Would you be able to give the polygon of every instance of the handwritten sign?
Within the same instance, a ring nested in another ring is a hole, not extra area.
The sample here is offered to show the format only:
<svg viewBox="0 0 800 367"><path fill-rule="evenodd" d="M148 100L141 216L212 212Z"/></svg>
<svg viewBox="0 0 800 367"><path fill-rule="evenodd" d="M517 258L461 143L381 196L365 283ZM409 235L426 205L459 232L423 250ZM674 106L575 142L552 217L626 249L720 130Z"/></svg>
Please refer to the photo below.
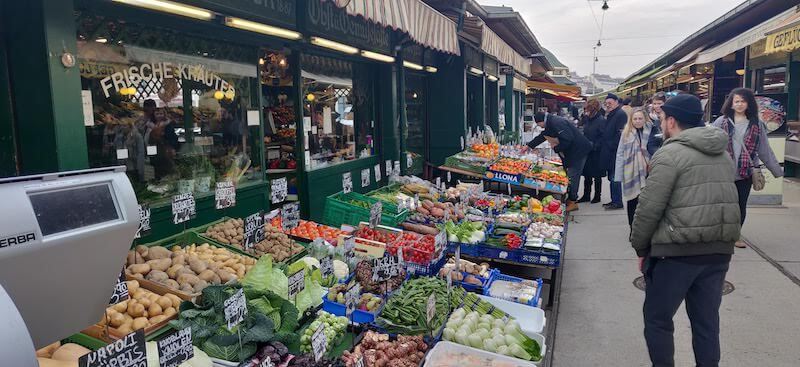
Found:
<svg viewBox="0 0 800 367"><path fill-rule="evenodd" d="M243 292L243 289L239 289L233 296L224 301L224 309L225 319L228 330L231 330L244 320L244 319L247 314L246 298Z"/></svg>
<svg viewBox="0 0 800 367"><path fill-rule="evenodd" d="M110 305L114 305L125 300L129 298L129 292L125 278L125 269L123 268L116 282L112 296L109 302Z"/></svg>
<svg viewBox="0 0 800 367"><path fill-rule="evenodd" d="M447 245L447 234L445 230L440 230L438 234L435 237L435 244L434 242L436 252L439 253L439 251Z"/></svg>
<svg viewBox="0 0 800 367"><path fill-rule="evenodd" d="M369 227L373 228L381 224L382 208L382 201L378 201L371 205L370 212Z"/></svg>
<svg viewBox="0 0 800 367"><path fill-rule="evenodd" d="M411 168L413 165L413 158L412 154L408 153L406 154L407 162L407 168Z"/></svg>
<svg viewBox="0 0 800 367"><path fill-rule="evenodd" d="M215 208L218 210L227 208L232 207L236 205L236 191L234 186L231 181L221 181L216 183L215 190Z"/></svg>
<svg viewBox="0 0 800 367"><path fill-rule="evenodd" d="M399 275L400 265L397 256L384 256L384 257L373 259L372 278L373 282L379 282L386 281L391 278Z"/></svg>
<svg viewBox="0 0 800 367"><path fill-rule="evenodd" d="M192 334L191 327L187 327L162 339L157 341L157 345L159 357L159 367L177 367L183 363L194 357L194 350L192 342Z"/></svg>
<svg viewBox="0 0 800 367"><path fill-rule="evenodd" d="M263 218L263 212L259 212L250 215L245 218L244 225L244 248L249 249L253 248L258 243L264 240L265 236Z"/></svg>
<svg viewBox="0 0 800 367"><path fill-rule="evenodd" d="M390 160L386 160L385 163L385 165L387 176L392 176L393 174L393 170L392 161Z"/></svg>
<svg viewBox="0 0 800 367"><path fill-rule="evenodd" d="M361 170L361 187L364 188L368 187L370 184L370 172L369 168L368 168Z"/></svg>
<svg viewBox="0 0 800 367"><path fill-rule="evenodd" d="M311 339L312 349L314 356L316 361L318 361L323 357L327 350L327 338L324 332L325 323L320 323L319 325L312 335Z"/></svg>
<svg viewBox="0 0 800 367"><path fill-rule="evenodd" d="M324 256L320 261L320 271L323 278L327 278L333 275L333 261L331 256Z"/></svg>
<svg viewBox="0 0 800 367"><path fill-rule="evenodd" d="M288 296L291 298L296 297L296 295L303 291L305 287L305 270L302 269L289 276L288 281Z"/></svg>
<svg viewBox="0 0 800 367"><path fill-rule="evenodd" d="M352 182L352 176L350 172L346 172L342 174L342 186L343 190L341 190L345 193L349 193L352 192L353 185Z"/></svg>
<svg viewBox="0 0 800 367"><path fill-rule="evenodd" d="M287 232L295 228L299 224L300 216L299 203L294 202L292 203L288 203L283 205L281 211L283 232Z"/></svg>
<svg viewBox="0 0 800 367"><path fill-rule="evenodd" d="M274 363L272 361L270 356L267 356L260 362L259 367L275 367Z"/></svg>
<svg viewBox="0 0 800 367"><path fill-rule="evenodd" d="M140 329L123 337L116 341L97 350L84 355L79 358L78 363L78 367L147 367L147 361L144 330Z"/></svg>
<svg viewBox="0 0 800 367"><path fill-rule="evenodd" d="M272 180L271 181L271 192L270 192L272 204L278 204L286 200L287 196L288 188L287 181L286 177L282 177Z"/></svg>
<svg viewBox="0 0 800 367"><path fill-rule="evenodd" d="M397 176L401 175L400 162L398 159L398 161L394 161L394 174Z"/></svg>
<svg viewBox="0 0 800 367"><path fill-rule="evenodd" d="M345 295L346 317L350 317L355 310L360 299L361 287L357 282L347 289Z"/></svg>
<svg viewBox="0 0 800 367"><path fill-rule="evenodd" d="M381 174L380 165L378 164L377 163L374 167L375 182L378 183L381 181Z"/></svg>
<svg viewBox="0 0 800 367"><path fill-rule="evenodd" d="M192 193L185 193L173 196L171 206L174 224L178 224L186 222L195 217L196 213L196 203Z"/></svg>
<svg viewBox="0 0 800 367"><path fill-rule="evenodd" d="M427 300L426 311L426 317L428 325L431 325L431 321L432 321L436 313L436 300L435 293L431 293L428 298Z"/></svg>
<svg viewBox="0 0 800 367"><path fill-rule="evenodd" d="M355 256L355 251L354 253L355 245L355 237L353 236L349 236L344 239L344 251L345 259L348 264L350 264Z"/></svg>
<svg viewBox="0 0 800 367"><path fill-rule="evenodd" d="M135 238L140 238L150 233L151 227L150 223L151 215L151 211L148 204L138 204L139 220L139 225L136 233Z"/></svg>

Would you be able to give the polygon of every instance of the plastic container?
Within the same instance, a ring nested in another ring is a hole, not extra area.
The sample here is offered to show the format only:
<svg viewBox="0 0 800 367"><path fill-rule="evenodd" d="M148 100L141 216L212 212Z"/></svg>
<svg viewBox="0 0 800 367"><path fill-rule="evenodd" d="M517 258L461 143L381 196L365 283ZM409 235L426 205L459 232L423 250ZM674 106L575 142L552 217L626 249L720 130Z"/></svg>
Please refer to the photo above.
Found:
<svg viewBox="0 0 800 367"><path fill-rule="evenodd" d="M349 200L358 200L363 201L371 205L379 201L379 200L353 192L345 193L340 192L327 197L323 217L323 221L329 225L337 227L343 224L347 224L354 225L360 222L368 222L370 218L370 208L366 208L350 204ZM383 203L383 209L381 219L381 224L396 227L405 220L408 214L406 210L399 210L396 205L388 203Z"/></svg>
<svg viewBox="0 0 800 367"><path fill-rule="evenodd" d="M352 314L352 322L361 324L373 322L385 304L386 300L384 299L375 313L356 309ZM346 316L346 306L347 305L328 300L327 291L323 296L322 310L337 316Z"/></svg>
<svg viewBox="0 0 800 367"><path fill-rule="evenodd" d="M491 286L497 281L505 281L515 283L525 282L526 280L497 272L492 274L489 281L484 288L484 295L509 301L526 304L530 306L537 307L539 304L543 282L541 278L533 280L529 280L536 284L536 290L534 296L526 302L518 302L512 295L492 294Z"/></svg>
<svg viewBox="0 0 800 367"><path fill-rule="evenodd" d="M526 333L534 333L541 334L546 324L545 312L539 308L508 301L483 295L478 295L481 299L492 304L496 308L506 313L518 322L522 331Z"/></svg>
<svg viewBox="0 0 800 367"><path fill-rule="evenodd" d="M470 347L446 341L441 341L434 346L429 352L425 358L425 362L424 366L451 367L480 367L493 366L516 367L527 367L538 366L532 362L485 351Z"/></svg>

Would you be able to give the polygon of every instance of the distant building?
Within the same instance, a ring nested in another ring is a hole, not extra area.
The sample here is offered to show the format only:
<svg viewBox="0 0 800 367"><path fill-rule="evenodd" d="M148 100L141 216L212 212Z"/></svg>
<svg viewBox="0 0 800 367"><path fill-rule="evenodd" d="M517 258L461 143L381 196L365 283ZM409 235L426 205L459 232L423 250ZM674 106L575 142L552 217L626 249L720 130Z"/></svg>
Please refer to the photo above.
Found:
<svg viewBox="0 0 800 367"><path fill-rule="evenodd" d="M573 71L569 76L571 80L581 87L585 95L590 95L599 93L616 88L625 78L615 78L605 74L594 74L587 76L580 76Z"/></svg>
<svg viewBox="0 0 800 367"><path fill-rule="evenodd" d="M557 84L574 86L577 84L572 80L570 78L570 73L569 68L558 60L553 53L546 49L542 48L543 53L544 53L547 60L552 66L552 70L547 72L547 75Z"/></svg>

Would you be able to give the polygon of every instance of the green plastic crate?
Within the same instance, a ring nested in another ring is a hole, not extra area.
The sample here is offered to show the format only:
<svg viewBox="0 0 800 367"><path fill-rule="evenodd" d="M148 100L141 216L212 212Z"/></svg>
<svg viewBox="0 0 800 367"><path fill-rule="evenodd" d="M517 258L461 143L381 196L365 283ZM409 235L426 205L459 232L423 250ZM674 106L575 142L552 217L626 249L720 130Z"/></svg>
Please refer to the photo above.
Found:
<svg viewBox="0 0 800 367"><path fill-rule="evenodd" d="M444 165L448 167L459 169L480 174L484 174L487 168L484 166L480 166L469 164L455 157L451 156L446 158Z"/></svg>
<svg viewBox="0 0 800 367"><path fill-rule="evenodd" d="M367 202L371 205L379 200L353 192L347 194L340 192L327 197L324 211L323 220L326 224L337 228L343 224L356 225L361 222L368 222L370 218L370 209L350 204L348 200L355 199ZM393 227L397 227L408 216L408 212L405 210L400 211L396 205L383 202L383 212L381 220L381 224Z"/></svg>
<svg viewBox="0 0 800 367"><path fill-rule="evenodd" d="M399 192L402 185L398 183L394 183L389 185L373 190L367 193L366 196L374 198L374 195L378 194L389 193L395 193ZM379 199L385 204L398 205L395 203L384 200Z"/></svg>
<svg viewBox="0 0 800 367"><path fill-rule="evenodd" d="M108 343L82 333L78 333L70 336L62 340L62 344L71 343L77 344L91 350L97 350L107 345Z"/></svg>
<svg viewBox="0 0 800 367"><path fill-rule="evenodd" d="M228 217L224 217L220 219L204 225L196 227L192 230L196 233L203 242L207 242L217 247L223 247L239 254L243 254L248 256L257 258L260 257L242 250L235 246L221 243L211 238L204 235L205 231L211 226L228 220L233 218ZM286 259L282 262L278 262L276 263L290 264L306 256L308 253L307 249L304 250ZM294 242L306 248L307 248L308 244L301 241L294 240Z"/></svg>

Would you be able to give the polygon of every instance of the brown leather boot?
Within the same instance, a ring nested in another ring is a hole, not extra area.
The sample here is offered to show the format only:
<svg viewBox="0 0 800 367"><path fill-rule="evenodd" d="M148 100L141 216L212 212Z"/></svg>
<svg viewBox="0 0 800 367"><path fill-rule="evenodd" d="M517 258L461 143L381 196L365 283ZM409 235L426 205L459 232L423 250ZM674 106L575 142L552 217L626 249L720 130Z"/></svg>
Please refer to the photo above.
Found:
<svg viewBox="0 0 800 367"><path fill-rule="evenodd" d="M579 210L579 206L577 202L573 201L567 201L566 212L570 212Z"/></svg>

